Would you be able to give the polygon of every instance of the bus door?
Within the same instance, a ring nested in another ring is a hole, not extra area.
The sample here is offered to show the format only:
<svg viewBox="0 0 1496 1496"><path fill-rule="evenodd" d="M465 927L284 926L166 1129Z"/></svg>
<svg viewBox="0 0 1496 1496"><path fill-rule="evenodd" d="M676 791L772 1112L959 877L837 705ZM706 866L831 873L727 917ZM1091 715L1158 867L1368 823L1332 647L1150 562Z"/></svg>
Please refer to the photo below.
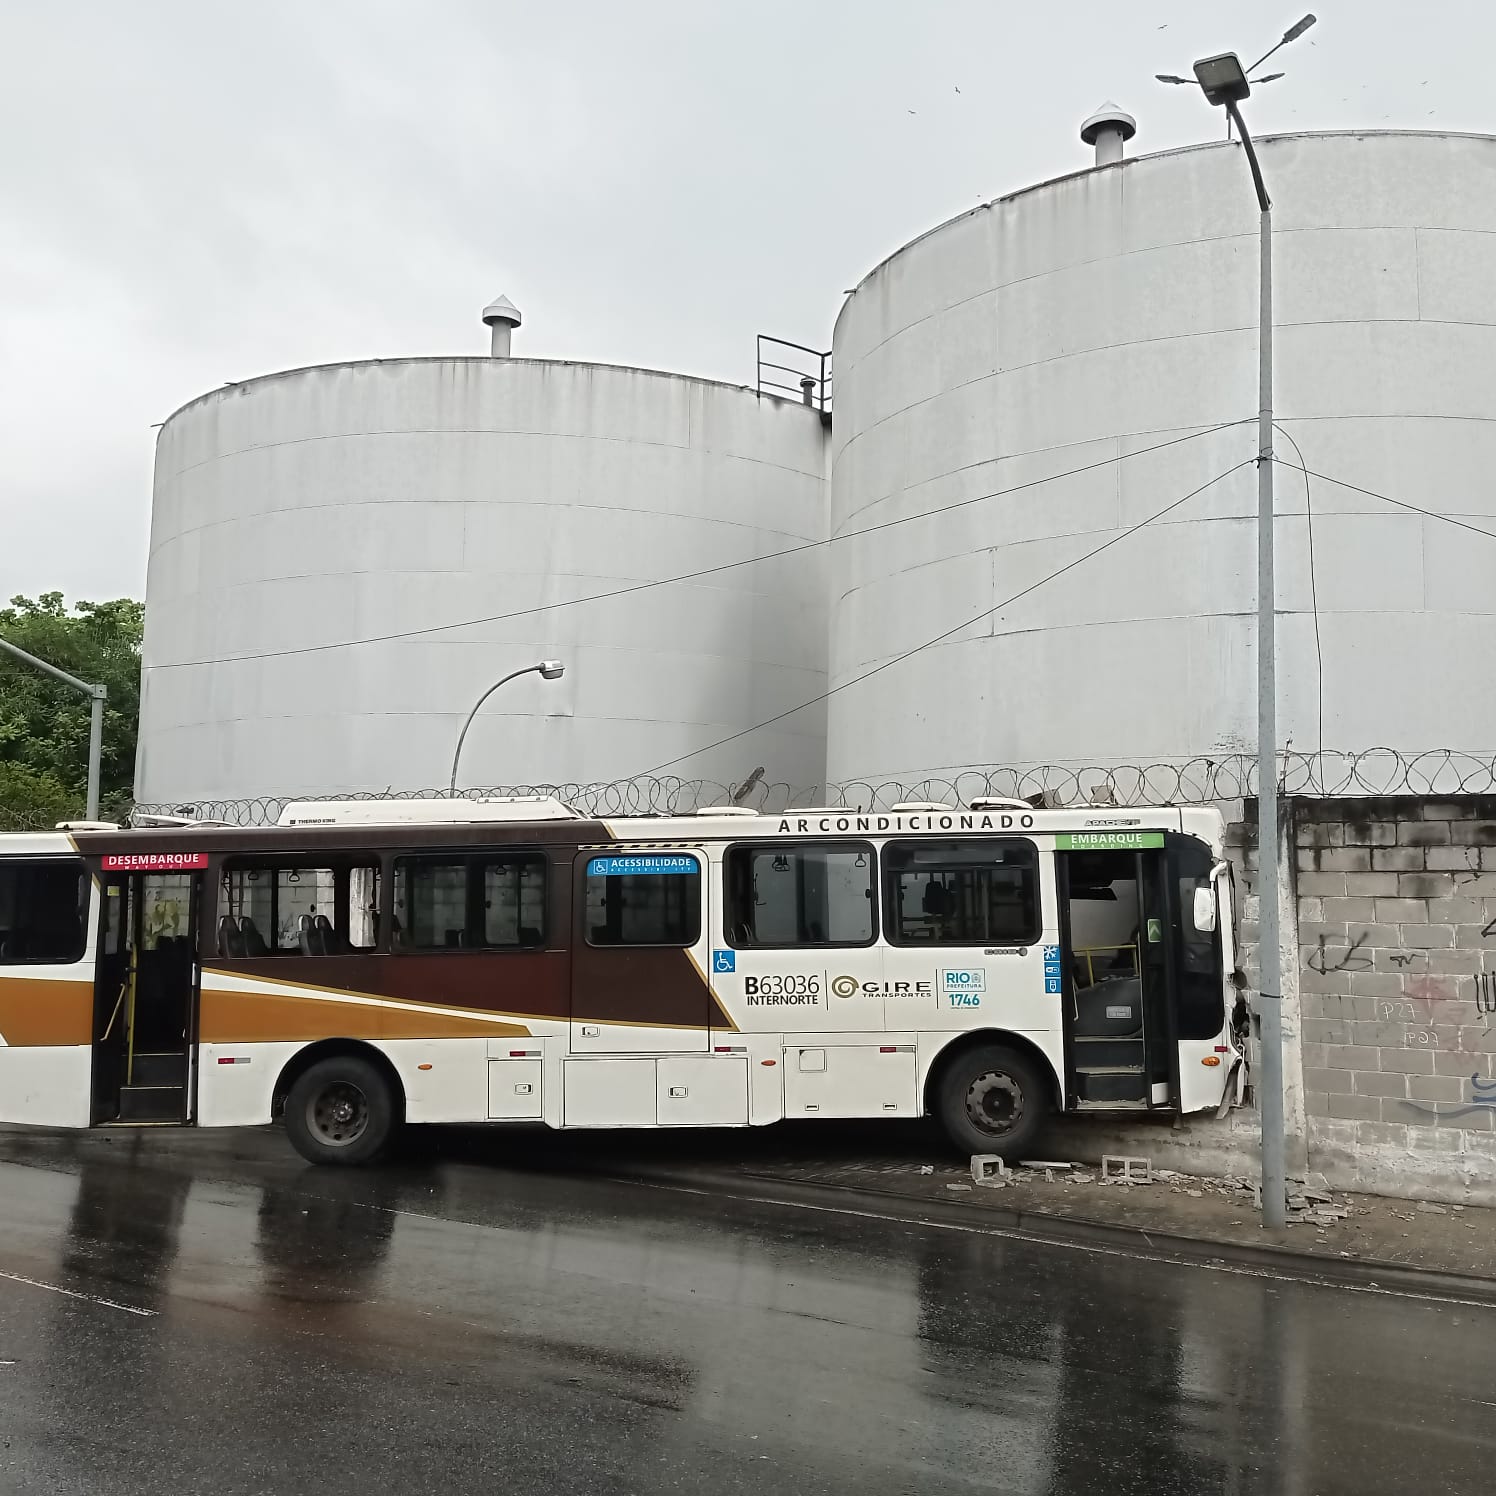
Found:
<svg viewBox="0 0 1496 1496"><path fill-rule="evenodd" d="M1172 998L1176 954L1164 835L1161 831L1057 835L1056 870L1062 917L1062 974L1066 1019L1067 1093L1078 1107L1147 1109L1177 1102L1178 1088Z"/></svg>
<svg viewBox="0 0 1496 1496"><path fill-rule="evenodd" d="M704 854L688 850L631 851L621 848L583 854L576 860L576 933L572 958L571 1049L573 1054L708 1053L712 1004L707 975L709 969L706 861Z"/></svg>
<svg viewBox="0 0 1496 1496"><path fill-rule="evenodd" d="M1232 916L1228 870L1205 843L1190 835L1170 833L1165 835L1167 896L1171 914L1172 968L1171 1011L1181 1110L1192 1111L1220 1105L1228 1089L1234 1091L1236 1050L1230 1029L1235 993L1226 983L1226 962Z"/></svg>
<svg viewBox="0 0 1496 1496"><path fill-rule="evenodd" d="M197 954L203 875L180 868L184 858L176 858L170 871L126 871L110 869L107 857L101 881L102 894L94 1005L93 1122L98 1123L168 1124L189 1122L193 1116L195 1032L200 971Z"/></svg>

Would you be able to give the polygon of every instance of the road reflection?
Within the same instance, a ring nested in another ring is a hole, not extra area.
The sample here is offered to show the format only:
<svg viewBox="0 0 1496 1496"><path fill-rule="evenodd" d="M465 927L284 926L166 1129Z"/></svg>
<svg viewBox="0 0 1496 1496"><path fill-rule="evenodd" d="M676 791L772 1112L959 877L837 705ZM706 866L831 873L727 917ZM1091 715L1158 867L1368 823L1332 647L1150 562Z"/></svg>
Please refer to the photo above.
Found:
<svg viewBox="0 0 1496 1496"><path fill-rule="evenodd" d="M1495 1449L1485 1409L1495 1315L878 1219L861 1209L800 1210L685 1189L634 1187L552 1160L546 1169L437 1157L368 1173L305 1169L272 1142L256 1157L76 1147L0 1166L0 1269L155 1313L147 1318L43 1289L0 1284L0 1335L36 1336L35 1369L0 1408L0 1431L18 1440L37 1489L202 1489L212 1450L233 1443L237 1465L215 1475L214 1491L293 1489L308 1460L334 1461L327 1489L420 1488L440 1470L456 1489L575 1490L581 1468L589 1490L991 1491L1217 1496L1481 1489ZM147 1471L157 1486L103 1479L113 1459Z"/></svg>
<svg viewBox="0 0 1496 1496"><path fill-rule="evenodd" d="M389 1253L395 1235L397 1191L391 1186L375 1188L373 1201L329 1198L277 1186L263 1187L255 1217L255 1249L261 1268L261 1293L274 1304L341 1305L366 1301L377 1294L380 1270Z"/></svg>

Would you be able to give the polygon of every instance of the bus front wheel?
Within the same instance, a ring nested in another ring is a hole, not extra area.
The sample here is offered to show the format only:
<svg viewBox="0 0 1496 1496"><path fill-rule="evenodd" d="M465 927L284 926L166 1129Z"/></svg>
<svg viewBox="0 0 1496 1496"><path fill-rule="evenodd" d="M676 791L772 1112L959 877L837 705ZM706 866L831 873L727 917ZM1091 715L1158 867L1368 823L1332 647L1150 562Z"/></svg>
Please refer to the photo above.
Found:
<svg viewBox="0 0 1496 1496"><path fill-rule="evenodd" d="M389 1144L396 1126L396 1107L392 1089L383 1074L366 1060L350 1056L329 1058L314 1064L294 1082L287 1096L284 1115L288 1136L299 1153L311 1163L352 1166L373 1162Z"/></svg>
<svg viewBox="0 0 1496 1496"><path fill-rule="evenodd" d="M1031 1149L1049 1113L1048 1090L1037 1066L1026 1056L1005 1046L991 1045L972 1049L957 1056L945 1066L939 1081L936 1101L939 1118L951 1142L965 1154L994 1153L1006 1161L1016 1161Z"/></svg>

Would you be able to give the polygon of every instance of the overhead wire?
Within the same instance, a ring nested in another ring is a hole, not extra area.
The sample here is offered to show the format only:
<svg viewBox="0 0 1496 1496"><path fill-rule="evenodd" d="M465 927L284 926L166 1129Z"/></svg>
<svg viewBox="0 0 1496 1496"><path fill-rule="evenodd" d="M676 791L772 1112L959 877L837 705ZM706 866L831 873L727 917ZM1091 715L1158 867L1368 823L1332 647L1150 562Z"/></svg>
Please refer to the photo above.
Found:
<svg viewBox="0 0 1496 1496"><path fill-rule="evenodd" d="M1234 465L1152 514L995 604L905 651L811 698L751 726L640 771L634 778L647 777L684 760L708 753L779 722L869 679L937 645L1027 596L1169 514L1211 487L1257 461L1255 455Z"/></svg>
<svg viewBox="0 0 1496 1496"><path fill-rule="evenodd" d="M1454 527L1496 540L1496 531L1488 530L1454 516L1429 509L1375 490L1307 468L1297 443L1289 432L1278 427L1293 445L1300 460L1295 465L1275 456L1272 460L1284 466L1297 469L1304 477L1306 488L1306 508L1309 504L1309 480L1313 478L1340 488L1379 500L1397 508L1431 519L1438 520ZM1323 661L1320 653L1320 687L1319 714L1320 758L1323 753ZM1311 589L1313 585L1313 537L1311 508L1310 515L1310 549ZM1317 604L1314 600L1316 650L1320 650L1319 622Z"/></svg>
<svg viewBox="0 0 1496 1496"><path fill-rule="evenodd" d="M1448 514L1443 514L1365 487L1304 467L1303 472L1308 476L1344 489L1378 499L1391 505L1491 539L1496 539L1496 531L1487 530ZM1294 467L1292 463L1282 462L1283 466ZM1274 458L1275 463L1283 460Z"/></svg>
<svg viewBox="0 0 1496 1496"><path fill-rule="evenodd" d="M144 670L155 671L195 668L304 655L392 642L549 613L565 608L609 600L692 581L747 566L777 560L853 540L986 501L1001 498L1189 442L1246 424L1252 417L1190 432L1131 452L1117 453L1097 461L997 490L815 541L806 542L762 555L745 557L665 578L632 584L626 587L517 610L353 639L215 657L146 664ZM1124 439L1129 432L1107 439Z"/></svg>

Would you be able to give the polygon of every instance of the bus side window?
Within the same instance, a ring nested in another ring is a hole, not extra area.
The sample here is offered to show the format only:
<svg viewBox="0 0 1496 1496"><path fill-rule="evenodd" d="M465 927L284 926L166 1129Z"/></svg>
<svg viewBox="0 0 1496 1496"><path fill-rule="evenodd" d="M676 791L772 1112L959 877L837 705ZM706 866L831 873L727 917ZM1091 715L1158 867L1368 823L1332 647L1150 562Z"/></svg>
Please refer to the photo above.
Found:
<svg viewBox="0 0 1496 1496"><path fill-rule="evenodd" d="M544 945L547 926L546 891L548 862L542 853L529 851L498 854L398 858L394 870L395 949L408 952L456 949L534 949Z"/></svg>
<svg viewBox="0 0 1496 1496"><path fill-rule="evenodd" d="M623 855L611 858L594 858L589 862L585 882L585 927L587 943L594 946L693 946L700 936L701 873L695 858L656 858ZM651 863L675 863L667 870L654 870Z"/></svg>
<svg viewBox="0 0 1496 1496"><path fill-rule="evenodd" d="M89 885L83 862L66 858L34 859L0 859L0 965L71 963L81 960L85 946L84 921Z"/></svg>
<svg viewBox="0 0 1496 1496"><path fill-rule="evenodd" d="M302 954L316 956L357 954L373 949L377 941L380 876L378 866L336 860L334 865L253 861L236 858L227 862L223 870L217 938L220 955L230 957Z"/></svg>
<svg viewBox="0 0 1496 1496"><path fill-rule="evenodd" d="M1040 934L1037 852L1032 843L1018 839L989 838L976 840L888 843L883 849L887 938L894 945L944 945L1031 944Z"/></svg>
<svg viewBox="0 0 1496 1496"><path fill-rule="evenodd" d="M874 898L876 854L870 845L842 842L816 845L778 842L765 845L732 846L724 858L726 898L724 925L728 943L738 948L773 948L818 946L867 946L877 937Z"/></svg>

